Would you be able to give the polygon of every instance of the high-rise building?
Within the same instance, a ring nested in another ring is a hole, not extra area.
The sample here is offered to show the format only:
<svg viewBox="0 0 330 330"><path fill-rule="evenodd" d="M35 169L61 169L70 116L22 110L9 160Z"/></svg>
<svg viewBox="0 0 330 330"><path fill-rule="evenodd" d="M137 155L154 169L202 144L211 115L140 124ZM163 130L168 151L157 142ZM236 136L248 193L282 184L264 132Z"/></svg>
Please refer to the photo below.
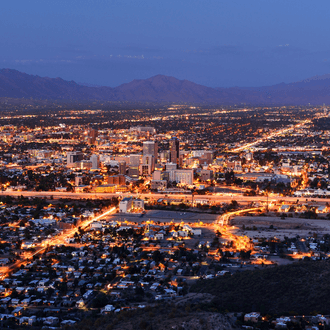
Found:
<svg viewBox="0 0 330 330"><path fill-rule="evenodd" d="M161 176L162 172L158 170L157 170L153 172L153 180L161 180Z"/></svg>
<svg viewBox="0 0 330 330"><path fill-rule="evenodd" d="M129 170L128 175L132 178L139 178L139 167L129 166Z"/></svg>
<svg viewBox="0 0 330 330"><path fill-rule="evenodd" d="M126 162L124 161L120 161L119 164L119 174L122 175L126 175Z"/></svg>
<svg viewBox="0 0 330 330"><path fill-rule="evenodd" d="M151 154L147 154L142 156L142 163L140 166L140 174L143 175L151 175L154 170L155 162L154 156Z"/></svg>
<svg viewBox="0 0 330 330"><path fill-rule="evenodd" d="M166 163L165 167L166 169L166 171L175 170L177 169L177 163L172 163L172 162L170 163Z"/></svg>
<svg viewBox="0 0 330 330"><path fill-rule="evenodd" d="M139 177L140 163L140 155L130 155L129 173L129 176L134 178L138 178Z"/></svg>
<svg viewBox="0 0 330 330"><path fill-rule="evenodd" d="M153 155L156 162L158 155L158 143L155 141L144 141L143 144L143 155Z"/></svg>
<svg viewBox="0 0 330 330"><path fill-rule="evenodd" d="M195 150L191 152L191 153L193 157L198 157L199 159L199 163L202 164L211 164L213 161L213 151L207 150Z"/></svg>
<svg viewBox="0 0 330 330"><path fill-rule="evenodd" d="M75 151L73 152L68 152L67 155L67 166L73 166L74 164L75 163L81 161L83 158L83 153L79 151Z"/></svg>
<svg viewBox="0 0 330 330"><path fill-rule="evenodd" d="M213 160L213 151L207 150L203 152L205 153L200 157L200 164L212 164Z"/></svg>
<svg viewBox="0 0 330 330"><path fill-rule="evenodd" d="M97 136L98 136L98 130L94 128L90 128L88 131L88 143L91 144L95 144Z"/></svg>
<svg viewBox="0 0 330 330"><path fill-rule="evenodd" d="M90 160L92 163L92 169L99 169L100 165L99 155L92 155L90 159Z"/></svg>
<svg viewBox="0 0 330 330"><path fill-rule="evenodd" d="M129 157L130 162L129 165L132 166L138 166L140 165L140 161L141 155L137 154L131 154Z"/></svg>
<svg viewBox="0 0 330 330"><path fill-rule="evenodd" d="M170 154L170 162L175 163L179 165L180 149L180 143L177 137L172 137L169 142Z"/></svg>
<svg viewBox="0 0 330 330"><path fill-rule="evenodd" d="M151 165L152 165L153 168L154 166L154 156L151 154L145 154L147 155L143 155L142 158L142 164Z"/></svg>

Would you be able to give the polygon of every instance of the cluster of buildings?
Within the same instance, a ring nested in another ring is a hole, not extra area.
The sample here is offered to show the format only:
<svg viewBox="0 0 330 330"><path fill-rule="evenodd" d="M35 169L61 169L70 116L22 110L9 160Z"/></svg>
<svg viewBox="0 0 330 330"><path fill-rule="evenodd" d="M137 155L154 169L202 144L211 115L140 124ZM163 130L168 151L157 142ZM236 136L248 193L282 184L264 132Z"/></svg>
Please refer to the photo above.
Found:
<svg viewBox="0 0 330 330"><path fill-rule="evenodd" d="M93 219L95 207L83 209L74 214L74 204L64 206L59 201L53 205L38 206L40 201L21 200L21 206L10 206L5 202L0 212L7 217L9 225L2 227L1 239L0 320L5 324L56 326L72 325L80 321L79 312L90 308L97 308L103 314L118 312L128 308L143 308L151 301L172 299L188 291L187 279L200 278L211 279L217 276L225 276L264 264L270 264L269 257L276 255L285 255L295 257L308 257L316 260L329 258L330 241L328 236L320 237L293 238L282 241L276 238L248 240L243 242L244 238L232 236L219 238L215 235L210 239L205 233L214 230L213 224L156 223L150 220L133 222L115 220L121 215L90 222L89 226L53 246L46 246L44 251L33 257L33 252L44 244L50 237L55 238L65 229L58 227L59 218L75 217L79 218ZM254 322L260 317L253 314L246 315L246 321ZM37 210L42 213L36 220L29 216ZM99 301L100 292L107 292L106 299ZM128 205L135 200L123 200L119 202ZM22 262L20 267L9 268L18 262ZM241 252L251 250L248 254ZM9 276L8 269L12 269Z"/></svg>
<svg viewBox="0 0 330 330"><path fill-rule="evenodd" d="M219 130L217 134L224 134L224 125L228 119L240 122L246 117L247 108L233 113L231 118L226 111L163 117L162 121L169 123L169 130L160 132L153 126L133 126L129 128L105 129L96 124L91 126L60 124L56 126L28 128L5 125L1 127L0 134L1 147L0 164L9 180L1 179L2 190L36 190L37 187L23 179L29 170L46 177L51 173L62 173L64 180L54 182L47 186L47 190L105 193L142 192L152 191L173 192L182 188L186 192L195 189L212 191L211 187L228 183L225 173L232 172L237 180L229 180L231 184L239 185L243 188L250 188L258 192L263 190L268 182L268 190L298 196L328 195L329 178L327 144L329 131L320 130L316 124L308 120L302 121L308 115L301 111L299 119L282 111L268 110L260 120L264 120L264 127L253 131L251 124L239 125L239 133L231 134L233 139L243 132L250 135L244 140L238 141L223 148L221 144L212 142L212 138L216 136L215 129ZM189 127L182 123L182 129L171 130L173 124L170 120L181 122L183 120L201 122L200 126ZM281 116L286 118L289 130L272 129L270 125L275 125ZM217 115L224 116L225 123L221 126L211 127L211 118L218 120ZM18 142L25 144L28 148L14 150L12 147ZM21 176L11 181L12 174ZM200 142L201 136L205 140L204 147ZM252 136L258 143L250 142ZM208 125L204 124L201 118L205 119ZM284 190L281 185L290 186ZM154 121L159 124L157 116Z"/></svg>
<svg viewBox="0 0 330 330"><path fill-rule="evenodd" d="M90 222L89 226L53 245L48 246L43 242L60 237L62 232L75 227L58 226L67 219L92 219L98 211L94 206L76 209L74 201L65 205L59 201L50 204L26 198L19 200L4 200L0 215L7 216L2 222L8 226L2 226L0 257L1 264L0 293L0 319L6 324L57 326L80 322L79 312L91 308L98 308L101 313L111 313L129 308L142 308L151 301L172 299L187 292L188 288L187 279L200 278L211 279L217 276L225 276L247 269L253 269L256 265L267 264L270 256L280 252L292 257L300 255L317 259L328 258L327 250L330 245L328 237L311 237L302 241L295 238L283 242L272 239L267 240L261 239L243 242L244 238L207 236L206 232L214 230L213 224L156 223L150 220L132 222L115 220L122 214L100 220ZM129 206L135 200L123 199L119 208L125 204ZM99 302L98 296L102 292L107 292L106 299ZM41 247L45 247L44 251L33 257L33 253ZM249 255L242 253L242 249L251 251ZM19 261L21 266L12 268Z"/></svg>
<svg viewBox="0 0 330 330"><path fill-rule="evenodd" d="M192 238L195 234L197 242L202 234L202 229L196 229L189 226L183 228L173 224L158 225L149 221L144 224L120 222L109 219L91 222L87 228L80 230L73 236L65 238L65 241L47 247L45 243L49 237L56 238L58 231L52 223L46 222L39 223L25 218L26 222L14 223L10 222L2 231L0 279L0 319L3 325L58 326L72 325L81 320L79 311L97 307L103 313L118 311L127 308L141 308L145 306L133 302L140 301L171 299L187 290L187 284L175 274L183 274L183 269L192 268L189 272L197 273L208 258L207 254L200 249L186 249L183 241L177 240L177 237L187 238L186 231ZM4 207L11 214L23 214L21 209ZM98 302L98 295L102 292L107 292L107 300ZM34 256L34 252L44 245L43 251ZM52 212L52 206L47 206L48 215ZM194 262L190 268L190 261ZM20 266L13 266L19 262Z"/></svg>
<svg viewBox="0 0 330 330"><path fill-rule="evenodd" d="M2 192L0 208L0 320L5 326L18 325L30 325L54 327L72 325L80 321L80 312L95 307L102 315L128 308L141 308L150 302L171 299L188 291L187 279L210 278L225 276L261 265L272 265L271 257L329 259L330 242L327 237L310 237L280 240L275 238L251 240L247 237L237 237L229 231L215 236L213 225L143 222L145 204L150 202L154 192L164 193L164 198L157 198L152 202L159 205L176 204L185 206L210 205L209 197L193 195L216 195L228 187L234 200L237 194L270 194L300 197L326 197L330 195L329 168L330 155L328 145L330 131L320 127L321 123L306 120L308 113L301 112L301 118L286 114L288 109L267 110L256 122L246 122L250 115L248 108L230 112L224 110L184 114L171 113L152 117L155 127L143 125L131 126L130 118L110 123L117 128L108 128L102 122L91 125L61 124L29 127L6 125L0 126L0 185ZM51 191L76 192L87 198L94 197L94 201L87 200L79 201L6 197L6 191ZM329 213L328 205L314 205L307 203L284 203L275 210L282 213L299 212ZM92 221L103 208L118 205L118 217L130 215L136 218L135 222L117 221L112 218ZM245 322L256 322L260 320L258 312L245 315ZM283 117L290 130L279 131L279 118ZM170 193L191 194L192 198L169 198ZM97 193L109 193L111 198L103 202L97 199ZM273 326L285 328L286 319L280 318ZM223 204L213 198L212 206ZM138 123L147 121L138 119L139 114L133 118ZM218 213L225 211L219 207L212 210ZM89 220L89 226L80 227Z"/></svg>

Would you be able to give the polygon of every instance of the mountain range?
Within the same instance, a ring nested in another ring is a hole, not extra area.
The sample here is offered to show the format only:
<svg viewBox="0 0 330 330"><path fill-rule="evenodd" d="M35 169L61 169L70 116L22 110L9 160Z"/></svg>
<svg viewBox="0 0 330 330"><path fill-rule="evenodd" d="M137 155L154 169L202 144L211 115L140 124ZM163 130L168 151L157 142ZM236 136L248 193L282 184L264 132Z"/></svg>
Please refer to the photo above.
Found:
<svg viewBox="0 0 330 330"><path fill-rule="evenodd" d="M10 69L0 69L0 97L37 99L38 100L62 100L79 101L83 100L145 102L166 103L176 102L200 104L204 103L229 105L245 103L251 105L310 105L330 104L330 75L317 76L301 81L287 84L283 83L271 86L253 87L211 88L185 80L180 80L169 76L159 75L146 79L134 80L114 88L94 86L87 84L79 84L73 81L67 81L60 78L50 78L31 75Z"/></svg>

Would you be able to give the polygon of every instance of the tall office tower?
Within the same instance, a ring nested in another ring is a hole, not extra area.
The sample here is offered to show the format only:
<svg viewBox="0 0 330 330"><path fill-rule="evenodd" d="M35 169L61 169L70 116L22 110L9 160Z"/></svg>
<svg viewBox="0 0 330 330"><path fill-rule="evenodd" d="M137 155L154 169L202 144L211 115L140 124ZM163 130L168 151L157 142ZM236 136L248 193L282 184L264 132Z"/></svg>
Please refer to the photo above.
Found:
<svg viewBox="0 0 330 330"><path fill-rule="evenodd" d="M92 163L92 169L99 169L100 165L99 155L92 155L90 159L90 160Z"/></svg>
<svg viewBox="0 0 330 330"><path fill-rule="evenodd" d="M79 151L76 151L72 152L68 152L67 155L67 166L73 166L75 162L77 162L83 159L83 153Z"/></svg>
<svg viewBox="0 0 330 330"><path fill-rule="evenodd" d="M130 155L129 173L129 176L134 178L138 178L139 176L140 159L140 155L136 154L138 155L134 154L136 155Z"/></svg>
<svg viewBox="0 0 330 330"><path fill-rule="evenodd" d="M157 160L158 154L158 143L155 141L144 141L143 144L143 155L153 155L156 163Z"/></svg>
<svg viewBox="0 0 330 330"><path fill-rule="evenodd" d="M119 164L119 174L122 175L126 175L126 162L124 161L120 161Z"/></svg>
<svg viewBox="0 0 330 330"><path fill-rule="evenodd" d="M141 155L139 154L132 154L129 156L130 164L128 165L133 166L138 166L140 165L140 161Z"/></svg>
<svg viewBox="0 0 330 330"><path fill-rule="evenodd" d="M98 136L98 130L94 128L90 128L88 131L88 143L91 144L95 144L97 136Z"/></svg>
<svg viewBox="0 0 330 330"><path fill-rule="evenodd" d="M179 165L180 149L179 151L180 143L177 137L172 137L169 142L170 152L170 162L175 163Z"/></svg>
<svg viewBox="0 0 330 330"><path fill-rule="evenodd" d="M155 162L154 156L150 154L148 155L143 155L142 158L142 163L140 166L140 174L143 175L151 175L154 170Z"/></svg>

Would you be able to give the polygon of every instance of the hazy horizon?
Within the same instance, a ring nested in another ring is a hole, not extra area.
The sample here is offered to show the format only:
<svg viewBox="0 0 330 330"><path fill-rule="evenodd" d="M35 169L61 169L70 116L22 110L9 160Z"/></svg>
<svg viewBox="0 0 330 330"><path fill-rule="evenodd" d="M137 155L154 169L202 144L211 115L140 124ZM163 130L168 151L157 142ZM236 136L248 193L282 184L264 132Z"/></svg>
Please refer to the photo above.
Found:
<svg viewBox="0 0 330 330"><path fill-rule="evenodd" d="M250 2L239 0L224 2L212 0L205 2L193 0L188 3L170 0L166 2L155 2L149 0L138 2L132 0L99 2L86 0L58 1L54 2L37 0L26 1L16 0L1 4L0 18L2 51L0 57L0 67L16 69L20 71L35 75L61 78L91 84L114 87L134 79L144 79L160 74L188 80L210 87L223 87L242 86L247 87L271 85L299 81L313 76L326 74L330 72L329 44L325 42L329 24L327 14L330 4L324 0L320 1L316 4L306 0L289 2L284 0L268 1L257 0Z"/></svg>

